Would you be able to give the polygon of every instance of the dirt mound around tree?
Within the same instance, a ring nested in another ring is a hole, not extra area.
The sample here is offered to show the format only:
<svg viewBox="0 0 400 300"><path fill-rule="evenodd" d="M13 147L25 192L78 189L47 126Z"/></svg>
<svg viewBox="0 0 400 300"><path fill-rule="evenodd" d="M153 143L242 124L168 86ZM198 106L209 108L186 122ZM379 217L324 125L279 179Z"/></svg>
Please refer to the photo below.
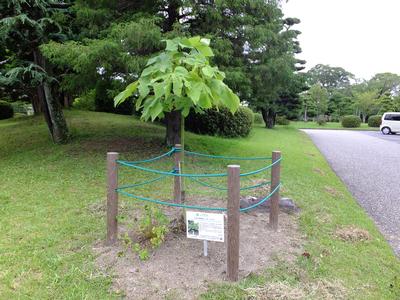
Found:
<svg viewBox="0 0 400 300"><path fill-rule="evenodd" d="M167 235L165 242L158 249L154 250L147 261L140 261L135 253L126 250L122 243L110 247L104 246L103 241L97 243L93 250L98 256L96 260L101 272L105 272L113 277L113 290L125 295L127 299L195 299L206 290L209 284L226 280L226 243L208 242L208 257L203 257L203 241L188 239L184 233L177 234L172 232ZM256 273L274 264L277 258L292 262L302 251L302 244L303 238L298 229L297 216L281 213L279 217L279 230L276 232L269 228L268 223L269 215L265 209L240 214L240 250L239 275L241 279L252 273Z"/></svg>

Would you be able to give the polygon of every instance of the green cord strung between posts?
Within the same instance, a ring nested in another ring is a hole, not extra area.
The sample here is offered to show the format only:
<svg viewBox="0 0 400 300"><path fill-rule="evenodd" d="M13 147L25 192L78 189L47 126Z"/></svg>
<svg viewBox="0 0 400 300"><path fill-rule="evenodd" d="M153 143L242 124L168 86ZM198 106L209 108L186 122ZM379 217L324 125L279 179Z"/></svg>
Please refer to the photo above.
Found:
<svg viewBox="0 0 400 300"><path fill-rule="evenodd" d="M215 207L209 207L193 205L189 205L177 203L173 203L154 199L149 198L135 195L124 191L117 187L116 192L124 195L129 197L144 201L173 207L178 207L192 209L204 210L213 211L227 211L227 208ZM257 203L248 207L240 209L240 212L245 212L255 208L262 204L271 198L272 195L280 188L281 184L279 183L270 194L261 200Z"/></svg>
<svg viewBox="0 0 400 300"><path fill-rule="evenodd" d="M271 193L263 199L257 203L246 208L244 208L240 209L240 212L244 212L255 208L262 204L271 198L274 193L280 188L281 184L280 182Z"/></svg>
<svg viewBox="0 0 400 300"><path fill-rule="evenodd" d="M224 159L243 160L270 160L273 158L269 157L242 157L228 156L212 155L195 152L188 151L184 150L184 152L191 156L199 156L211 158L220 159Z"/></svg>
<svg viewBox="0 0 400 300"><path fill-rule="evenodd" d="M227 176L227 173L207 174L191 174L177 173L175 170L168 172L163 171L137 166L137 164L145 163L155 161L167 156L171 156L175 152L182 151L190 155L194 155L214 158L244 160L264 160L272 158L261 157L249 158L233 157L210 155L187 151L183 149L172 148L171 150L159 156L149 159L131 162L127 161L117 160L118 164L137 169L149 172L163 175L154 179L131 185L122 186L116 189L116 192L140 200L168 206L179 207L193 209L215 211L226 211L226 208L218 208L184 204L167 202L150 198L139 196L123 191L125 189L149 184L160 180L168 176L177 176L186 177L203 185L222 190L228 190L225 188L213 186L195 179L195 177L223 177ZM270 197L280 188L281 184L280 182L270 194L257 203L246 208L239 209L244 212L255 208L270 199ZM281 161L282 157L271 164L262 168L249 172L240 174L241 177L257 174L270 168ZM258 187L270 183L269 181L252 186L239 189L244 190Z"/></svg>
<svg viewBox="0 0 400 300"><path fill-rule="evenodd" d="M157 178L146 181L140 183L129 185L125 185L118 188L119 189L124 189L136 187L141 186L155 182L167 177L167 175L165 175L163 176L157 177Z"/></svg>
<svg viewBox="0 0 400 300"><path fill-rule="evenodd" d="M189 178L189 179L195 182L196 182L201 185L219 190L225 191L229 190L225 187L217 186L209 184L205 182L203 182L197 179L190 177ZM240 189L240 190L244 190L255 189L255 188L263 186L268 184L272 182L269 181L268 181L258 184L241 188Z"/></svg>
<svg viewBox="0 0 400 300"><path fill-rule="evenodd" d="M144 160L136 161L123 161L131 164L138 164L150 162L155 161L167 156L171 156L176 150L177 149L173 148L171 150L159 156L152 158Z"/></svg>
<svg viewBox="0 0 400 300"><path fill-rule="evenodd" d="M204 174L200 174L192 173L194 174L186 173L188 174L182 173L174 173L147 168L135 165L125 161L117 160L117 164L118 163L125 166L130 167L144 171L157 174L164 175L183 177L226 177L228 173L213 173L209 174L205 173ZM240 176L241 177L253 175L269 169L271 168L282 160L282 157L277 160L271 164L262 168L252 171L245 173L241 173Z"/></svg>

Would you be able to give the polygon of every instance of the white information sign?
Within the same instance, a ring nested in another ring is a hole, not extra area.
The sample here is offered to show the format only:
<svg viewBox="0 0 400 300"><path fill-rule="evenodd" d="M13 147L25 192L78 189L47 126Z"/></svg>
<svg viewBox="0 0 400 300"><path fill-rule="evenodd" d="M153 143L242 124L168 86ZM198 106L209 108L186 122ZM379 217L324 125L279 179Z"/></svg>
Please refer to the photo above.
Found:
<svg viewBox="0 0 400 300"><path fill-rule="evenodd" d="M209 213L190 211L186 211L186 218L187 238L220 242L224 242L224 215L215 213Z"/></svg>

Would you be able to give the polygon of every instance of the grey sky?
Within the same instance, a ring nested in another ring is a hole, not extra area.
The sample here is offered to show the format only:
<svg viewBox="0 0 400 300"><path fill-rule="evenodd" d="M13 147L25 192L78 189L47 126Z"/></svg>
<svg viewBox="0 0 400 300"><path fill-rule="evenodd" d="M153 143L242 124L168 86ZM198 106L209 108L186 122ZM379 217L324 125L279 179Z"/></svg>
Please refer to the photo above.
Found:
<svg viewBox="0 0 400 300"><path fill-rule="evenodd" d="M286 16L299 18L303 22L295 27L302 32L299 38L303 53L298 57L307 60L307 69L319 63L342 67L351 72L360 78L368 79L376 73L389 72L400 74L400 0L291 0L283 5L283 10Z"/></svg>

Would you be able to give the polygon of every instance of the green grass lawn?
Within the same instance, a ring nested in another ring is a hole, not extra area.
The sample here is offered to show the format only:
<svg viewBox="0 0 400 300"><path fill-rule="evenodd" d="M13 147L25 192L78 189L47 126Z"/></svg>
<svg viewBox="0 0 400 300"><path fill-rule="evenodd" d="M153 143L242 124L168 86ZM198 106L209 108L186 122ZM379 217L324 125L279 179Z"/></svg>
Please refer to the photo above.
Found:
<svg viewBox="0 0 400 300"><path fill-rule="evenodd" d="M360 127L358 128L343 128L340 122L328 122L324 125L319 125L315 122L309 121L310 122L296 121L291 121L289 125L290 126L299 129L331 129L352 130L369 130L374 131L379 130L379 128L369 127L367 123L362 123Z"/></svg>
<svg viewBox="0 0 400 300"><path fill-rule="evenodd" d="M112 277L96 270L92 249L93 243L105 238L105 220L102 214L92 208L105 202L105 152L114 144L118 144L129 158L140 159L167 150L161 146L164 130L161 126L140 122L132 117L90 112L65 111L74 138L70 144L59 146L51 144L42 116L0 121L0 299L107 299L119 296L109 293ZM320 280L340 281L346 289L348 299L400 299L400 263L373 223L352 197L307 136L291 125L270 130L257 126L248 138L228 139L187 134L185 143L193 150L215 154L244 156L269 155L272 150L279 149L284 154L282 177L284 185L284 195L293 198L301 208L300 225L307 238L304 250L311 254L309 258L300 257L293 266L281 261L274 269L267 270L264 275L254 276L237 284L212 286L202 297L206 299L244 299L246 294L246 288L273 282L282 282L291 287ZM368 230L371 236L370 241L351 243L336 238L335 231L344 225L352 225Z"/></svg>

